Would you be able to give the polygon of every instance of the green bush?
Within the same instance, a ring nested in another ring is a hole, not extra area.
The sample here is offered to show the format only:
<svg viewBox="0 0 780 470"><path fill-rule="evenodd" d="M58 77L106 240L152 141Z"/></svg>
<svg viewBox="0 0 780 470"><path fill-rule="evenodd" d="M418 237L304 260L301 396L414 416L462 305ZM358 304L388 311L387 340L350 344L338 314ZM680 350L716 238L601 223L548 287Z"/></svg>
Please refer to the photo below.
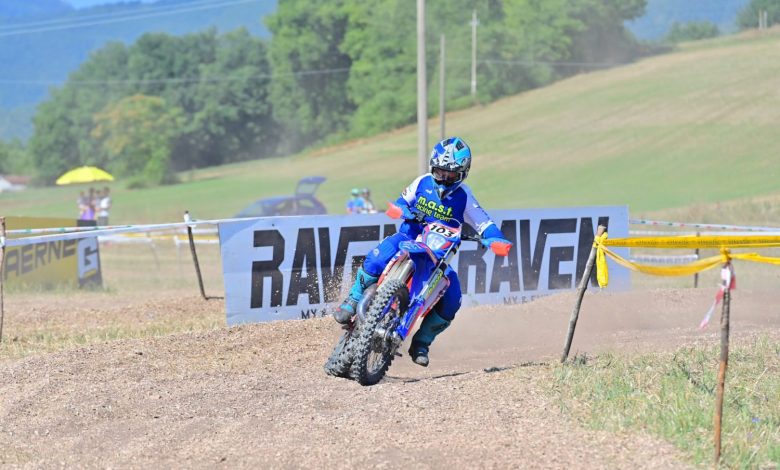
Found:
<svg viewBox="0 0 780 470"><path fill-rule="evenodd" d="M716 25L708 21L682 23L674 22L666 37L666 41L672 43L701 40L719 36L720 32Z"/></svg>

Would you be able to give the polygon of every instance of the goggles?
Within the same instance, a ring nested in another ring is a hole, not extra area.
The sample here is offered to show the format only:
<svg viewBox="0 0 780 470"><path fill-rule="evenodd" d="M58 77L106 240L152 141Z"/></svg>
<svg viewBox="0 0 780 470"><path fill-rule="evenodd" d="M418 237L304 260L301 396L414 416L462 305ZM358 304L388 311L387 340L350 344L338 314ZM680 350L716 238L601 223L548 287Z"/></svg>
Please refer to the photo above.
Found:
<svg viewBox="0 0 780 470"><path fill-rule="evenodd" d="M432 174L435 181L440 184L445 184L449 185L457 183L462 180L462 173L446 170L439 168L432 168Z"/></svg>

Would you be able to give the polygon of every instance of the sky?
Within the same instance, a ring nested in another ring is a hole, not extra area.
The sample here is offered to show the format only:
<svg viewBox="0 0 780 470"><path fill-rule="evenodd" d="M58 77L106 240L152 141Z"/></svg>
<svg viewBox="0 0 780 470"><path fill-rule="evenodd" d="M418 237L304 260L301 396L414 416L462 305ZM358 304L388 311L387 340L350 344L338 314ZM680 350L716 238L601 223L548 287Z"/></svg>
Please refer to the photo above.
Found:
<svg viewBox="0 0 780 470"><path fill-rule="evenodd" d="M125 0L63 0L67 3L71 5L76 8L84 8L99 5L114 3L119 3ZM144 3L152 3L156 0L140 0Z"/></svg>

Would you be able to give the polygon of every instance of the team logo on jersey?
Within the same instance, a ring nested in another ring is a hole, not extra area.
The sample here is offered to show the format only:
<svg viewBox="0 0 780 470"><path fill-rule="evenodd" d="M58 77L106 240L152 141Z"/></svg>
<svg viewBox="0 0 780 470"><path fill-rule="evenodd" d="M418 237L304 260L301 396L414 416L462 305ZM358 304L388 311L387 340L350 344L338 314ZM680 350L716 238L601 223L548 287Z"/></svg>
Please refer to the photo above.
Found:
<svg viewBox="0 0 780 470"><path fill-rule="evenodd" d="M446 222L452 218L452 207L447 207L433 200L429 200L423 196L419 196L416 202L415 208L427 215Z"/></svg>

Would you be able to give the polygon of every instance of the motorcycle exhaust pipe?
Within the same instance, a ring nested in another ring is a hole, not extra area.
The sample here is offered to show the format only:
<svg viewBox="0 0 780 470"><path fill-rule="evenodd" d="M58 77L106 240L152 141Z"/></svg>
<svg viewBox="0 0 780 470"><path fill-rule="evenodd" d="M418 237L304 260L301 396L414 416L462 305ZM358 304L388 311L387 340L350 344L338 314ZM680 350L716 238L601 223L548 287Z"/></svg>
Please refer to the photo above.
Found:
<svg viewBox="0 0 780 470"><path fill-rule="evenodd" d="M376 293L377 288L377 284L374 284L365 289L363 296L358 304L357 309L356 308L357 313L358 321L361 322L365 320L366 313Z"/></svg>

